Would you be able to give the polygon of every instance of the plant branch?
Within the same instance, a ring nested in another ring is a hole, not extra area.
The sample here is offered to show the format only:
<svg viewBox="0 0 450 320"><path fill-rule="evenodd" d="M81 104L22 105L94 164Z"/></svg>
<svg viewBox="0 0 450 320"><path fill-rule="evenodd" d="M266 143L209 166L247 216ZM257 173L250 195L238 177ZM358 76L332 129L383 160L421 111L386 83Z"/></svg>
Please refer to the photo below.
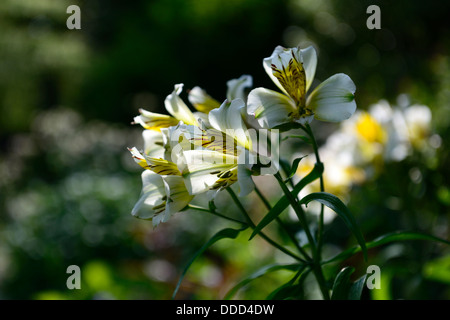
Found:
<svg viewBox="0 0 450 320"><path fill-rule="evenodd" d="M329 300L330 298L328 290L326 286L325 279L322 271L320 255L318 253L316 245L309 228L305 214L303 210L295 197L291 193L285 184L279 172L274 175L278 181L282 189L294 210L299 218L301 224L304 229L313 253L313 271L315 275L317 280L324 299Z"/></svg>
<svg viewBox="0 0 450 320"><path fill-rule="evenodd" d="M299 251L307 260L311 261L311 258L305 250L300 246L299 242L295 237L295 236L287 227L279 217L276 217L276 221L280 226L286 233ZM272 210L272 207L268 201L258 188L255 185L255 191L266 207L269 211Z"/></svg>
<svg viewBox="0 0 450 320"><path fill-rule="evenodd" d="M226 216L215 211L211 211L210 209L194 205L190 204L188 204L187 208L199 211L210 213L217 216L230 221L242 224L243 225L248 225L247 223L230 217Z"/></svg>
<svg viewBox="0 0 450 320"><path fill-rule="evenodd" d="M303 259L289 250L280 245L276 242L267 236L267 235L260 231L258 234L260 236L264 239L270 244L281 251L290 256L303 263L308 264L308 262ZM237 196L234 192L230 187L226 188L226 189L237 206L247 221L247 224L253 229L255 229L255 224L254 224L245 208L240 201Z"/></svg>

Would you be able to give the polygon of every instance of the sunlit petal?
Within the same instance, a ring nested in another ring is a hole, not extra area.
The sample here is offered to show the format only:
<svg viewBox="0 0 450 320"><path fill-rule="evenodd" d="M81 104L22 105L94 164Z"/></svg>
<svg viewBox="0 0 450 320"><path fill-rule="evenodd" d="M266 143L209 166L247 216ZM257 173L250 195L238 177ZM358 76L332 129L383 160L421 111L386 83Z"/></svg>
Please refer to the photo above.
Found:
<svg viewBox="0 0 450 320"><path fill-rule="evenodd" d="M268 75L277 86L280 90L286 94L288 94L277 78L274 76L272 68L273 61L277 59L279 54L283 52L284 48L285 47L279 46L277 46L274 50L271 56L263 59L263 66L265 70Z"/></svg>
<svg viewBox="0 0 450 320"><path fill-rule="evenodd" d="M306 92L308 91L314 79L317 63L317 54L315 48L312 46L307 47L307 48L299 50L302 57L303 63L303 67L305 71L306 81Z"/></svg>
<svg viewBox="0 0 450 320"><path fill-rule="evenodd" d="M194 116L195 116L199 124L199 127L203 129L210 128L211 126L209 122L209 118L207 113L201 112L194 112ZM218 107L220 106L219 104Z"/></svg>
<svg viewBox="0 0 450 320"><path fill-rule="evenodd" d="M180 211L188 205L193 198L187 191L185 187L183 178L180 176L161 176L151 171L146 170L141 174L143 186L140 198L135 205L132 211L132 215L138 218L145 219L151 219L153 223L153 226L157 226L160 222L165 222L175 213Z"/></svg>
<svg viewBox="0 0 450 320"><path fill-rule="evenodd" d="M197 86L195 87L189 91L188 98L189 102L200 112L206 113L206 115L210 111L216 108L220 107L220 102L216 100L206 93L206 91L201 88Z"/></svg>
<svg viewBox="0 0 450 320"><path fill-rule="evenodd" d="M284 93L291 97L295 101L297 106L303 106L305 101L306 89L306 76L303 64L303 58L299 48L288 48L290 49L283 48L280 50L278 46L274 52L278 53L267 59L265 59L265 65L270 64L272 75L277 79L276 83ZM313 56L308 49L306 52L309 59ZM310 63L310 67L313 68L313 63ZM312 62L312 58L310 62Z"/></svg>
<svg viewBox="0 0 450 320"><path fill-rule="evenodd" d="M145 169L147 169L161 175L181 175L176 164L170 161L159 158L150 157L138 151L136 147L132 147L134 148L129 149L135 162Z"/></svg>
<svg viewBox="0 0 450 320"><path fill-rule="evenodd" d="M159 158L163 158L165 150L163 146L163 135L160 131L148 130L144 130L142 134L143 135L144 143L144 153L149 156L152 157ZM165 129L167 128L163 128L161 129Z"/></svg>
<svg viewBox="0 0 450 320"><path fill-rule="evenodd" d="M145 169L148 169L148 165L143 154L141 152L137 151L139 150L135 147L131 148L128 148L128 149L132 155L132 157L136 163Z"/></svg>
<svg viewBox="0 0 450 320"><path fill-rule="evenodd" d="M249 75L242 75L240 78L236 79L229 80L227 83L227 98L230 102L231 101L235 99L241 99L245 101L246 100L245 89L248 88L252 87L253 83L253 78Z"/></svg>
<svg viewBox="0 0 450 320"><path fill-rule="evenodd" d="M244 121L241 116L241 112L245 109L245 104L243 100L239 99L236 99L231 102L227 100L217 109L212 110L209 114L209 122L211 126L215 129L227 134L235 139L240 145L250 149L252 144L250 139L247 134L247 128Z"/></svg>
<svg viewBox="0 0 450 320"><path fill-rule="evenodd" d="M237 158L234 156L226 155L219 152L204 150L191 150L183 152L184 161L179 167L185 180L185 184L189 194L194 195L208 191L226 187L237 181Z"/></svg>
<svg viewBox="0 0 450 320"><path fill-rule="evenodd" d="M319 85L311 94L308 99L307 107L313 110L316 119L324 121L337 122L350 118L356 109L356 105L354 93L355 93L356 89L355 85L349 76L342 74L337 74L332 76Z"/></svg>
<svg viewBox="0 0 450 320"><path fill-rule="evenodd" d="M293 100L286 96L277 92L263 88L256 88L250 92L247 103L247 111L250 115L255 117L261 127L270 129L275 127L292 121L292 116L296 114L297 110L293 101Z"/></svg>
<svg viewBox="0 0 450 320"><path fill-rule="evenodd" d="M171 116L157 113L150 112L143 109L139 109L140 115L135 117L134 118L134 123L139 124L146 129L151 130L159 131L161 127L164 128L172 126L177 124L178 120Z"/></svg>
<svg viewBox="0 0 450 320"><path fill-rule="evenodd" d="M182 90L183 84L176 84L173 92L166 97L165 102L165 106L167 111L175 118L180 121L182 121L187 124L198 125L196 118L188 107L184 102L179 96Z"/></svg>
<svg viewBox="0 0 450 320"><path fill-rule="evenodd" d="M237 146L238 144L234 137L214 128L202 129L196 126L181 124L177 125L179 126L169 128L172 148L176 148L178 150L184 150L203 149L211 151L215 151L230 155L237 155Z"/></svg>
<svg viewBox="0 0 450 320"><path fill-rule="evenodd" d="M150 219L157 214L165 210L165 200L163 200L165 196L165 185L163 181L162 177L157 174L147 170L144 170L141 175L142 179L143 186L140 198L139 199L132 210L132 215L139 218L144 219ZM144 204L147 205L146 210L141 210Z"/></svg>
<svg viewBox="0 0 450 320"><path fill-rule="evenodd" d="M180 211L187 206L194 197L189 194L185 186L183 178L179 176L167 176L163 178L165 188L166 200L165 210L159 214L153 217L152 221L154 226L156 226L162 222L167 222L171 216Z"/></svg>
<svg viewBox="0 0 450 320"><path fill-rule="evenodd" d="M239 164L238 167L237 174L239 189L239 196L243 197L247 195L253 191L255 187L255 185L252 178L252 171L250 170L248 165L244 164Z"/></svg>

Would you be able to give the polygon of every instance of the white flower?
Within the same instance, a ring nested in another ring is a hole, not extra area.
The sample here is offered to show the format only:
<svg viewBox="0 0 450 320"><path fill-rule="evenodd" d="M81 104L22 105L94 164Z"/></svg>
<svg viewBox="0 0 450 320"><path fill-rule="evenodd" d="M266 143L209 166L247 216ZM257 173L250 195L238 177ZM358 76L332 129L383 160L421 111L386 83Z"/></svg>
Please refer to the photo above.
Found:
<svg viewBox="0 0 450 320"><path fill-rule="evenodd" d="M133 158L137 164L139 164L142 168L150 170L158 174L163 175L180 175L177 165L170 161L160 158L151 157L138 151L137 148L134 147L129 150Z"/></svg>
<svg viewBox="0 0 450 320"><path fill-rule="evenodd" d="M141 195L139 199L132 210L132 215L138 218L152 220L153 226L157 226L160 222L165 222L174 214L180 211L188 205L193 198L194 197L187 192L182 176L163 176L148 170L142 171L142 181L143 185Z"/></svg>
<svg viewBox="0 0 450 320"><path fill-rule="evenodd" d="M176 84L173 92L166 97L165 102L165 106L167 111L174 117L179 121L183 121L185 124L198 125L197 119L188 107L184 102L179 96L183 88L183 84Z"/></svg>
<svg viewBox="0 0 450 320"><path fill-rule="evenodd" d="M172 142L170 147L172 151L172 161L177 164L182 175L189 193L194 195L208 191L216 192L228 187L238 181L240 189L240 195L244 196L253 190L254 185L251 176L251 167L255 162L255 155L251 152L252 140L249 136L247 128L241 116L241 109L245 107L245 103L240 99L236 99L230 102L226 101L218 108L213 110L208 114L209 122L212 128L205 129L180 123L177 127L169 129L169 135Z"/></svg>
<svg viewBox="0 0 450 320"><path fill-rule="evenodd" d="M139 109L140 115L134 118L134 123L141 124L146 129L160 131L161 128L166 128L172 126L177 125L180 120L187 124L199 125L197 118L194 114L179 96L183 88L183 84L176 84L172 93L167 96L165 100L165 109L172 115L166 115L147 111L143 109Z"/></svg>
<svg viewBox="0 0 450 320"><path fill-rule="evenodd" d="M197 86L190 90L188 98L192 105L200 112L207 114L212 110L220 107L221 106L220 102L208 95L205 90ZM226 99L230 101L240 98L238 99L246 100L245 89L252 86L253 82L251 75L243 75L239 78L230 80L227 82L227 86Z"/></svg>
<svg viewBox="0 0 450 320"><path fill-rule="evenodd" d="M307 96L315 75L317 60L316 50L311 46L305 49L293 48L288 49L277 46L270 57L263 59L263 65L268 75L283 93L263 88L252 89L248 97L248 113L256 118L263 128L273 128L294 122L303 124L311 122L313 118L324 121L338 122L349 118L356 110L354 95L356 88L352 80L345 74L335 74L323 82Z"/></svg>
<svg viewBox="0 0 450 320"><path fill-rule="evenodd" d="M432 116L431 111L428 106L422 105L412 105L402 110L405 121L407 132L408 139L412 145L414 147L420 150L427 142L427 138L429 137L431 129L431 124Z"/></svg>
<svg viewBox="0 0 450 320"><path fill-rule="evenodd" d="M164 158L165 148L164 149L164 144L163 131L148 130L144 130L142 134L143 135L144 143L144 152L147 156L155 158ZM164 130L166 128L161 128L161 130Z"/></svg>

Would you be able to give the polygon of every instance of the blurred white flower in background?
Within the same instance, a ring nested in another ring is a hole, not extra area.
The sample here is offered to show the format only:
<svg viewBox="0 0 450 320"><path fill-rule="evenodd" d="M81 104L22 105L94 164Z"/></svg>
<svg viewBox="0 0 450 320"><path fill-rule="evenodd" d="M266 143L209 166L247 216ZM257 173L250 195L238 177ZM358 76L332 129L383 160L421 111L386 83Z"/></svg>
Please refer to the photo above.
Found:
<svg viewBox="0 0 450 320"><path fill-rule="evenodd" d="M381 100L368 108L368 111L357 110L349 120L342 122L336 131L329 136L324 144L320 147L319 152L322 162L326 164L323 175L325 187L325 191L338 195L344 202L348 202L352 186L360 184L371 179L383 170L383 164L402 161L416 153L422 154L427 158L433 157L435 150L441 146L441 139L439 135L433 134L431 111L428 106L416 104L410 104L409 99L403 94L399 98L399 105L391 105L385 100ZM312 155L303 159L298 167L296 179L300 179L308 174L314 166L316 158ZM319 182L318 180L303 189L300 196L319 191ZM325 222L329 222L334 218L335 214L325 212Z"/></svg>

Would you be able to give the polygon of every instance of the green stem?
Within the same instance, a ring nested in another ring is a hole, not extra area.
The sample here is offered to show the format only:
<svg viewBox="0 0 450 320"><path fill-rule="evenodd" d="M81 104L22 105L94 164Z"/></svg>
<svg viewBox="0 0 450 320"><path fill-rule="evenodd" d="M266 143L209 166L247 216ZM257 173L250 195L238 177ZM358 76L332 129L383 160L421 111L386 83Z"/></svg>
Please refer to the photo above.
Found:
<svg viewBox="0 0 450 320"><path fill-rule="evenodd" d="M276 217L276 221L289 237L293 243L299 251L305 258L306 260L311 261L311 257L308 254L300 245L298 241L292 233L283 222L279 217ZM258 188L255 185L255 191L266 207L269 211L272 210L272 207L268 201Z"/></svg>
<svg viewBox="0 0 450 320"><path fill-rule="evenodd" d="M293 208L295 212L299 218L301 224L304 229L311 247L315 252L315 242L309 229L305 214L299 203L297 201L292 194L285 184L279 172L278 172L274 175L290 203Z"/></svg>
<svg viewBox="0 0 450 320"><path fill-rule="evenodd" d="M330 298L328 290L326 286L325 279L322 271L321 264L321 259L318 253L316 245L309 228L305 214L303 210L297 200L292 194L285 184L279 172L274 175L278 181L282 189L294 210L299 218L301 224L304 229L310 245L313 255L313 261L312 268L317 280L324 299L329 300Z"/></svg>
<svg viewBox="0 0 450 320"><path fill-rule="evenodd" d="M283 159L282 161L280 158L280 166L283 171L283 172L286 176L286 178L289 174L289 171L291 171L287 168L285 163ZM288 180L292 188L294 187L294 184L292 178L288 178L287 180Z"/></svg>
<svg viewBox="0 0 450 320"><path fill-rule="evenodd" d="M319 257L321 257L322 247L323 243L324 223L324 206L322 203L321 206L319 220L317 234L318 232L317 239L318 239L317 244L317 249ZM311 128L309 124L306 124L304 129L303 127L303 129L309 136L311 140L317 163L320 164L321 162L319 154L317 142L315 138ZM324 183L323 174L321 174L319 179L320 183L320 191L323 192L325 191Z"/></svg>
<svg viewBox="0 0 450 320"><path fill-rule="evenodd" d="M286 254L301 262L307 264L308 262L303 259L289 250L283 247L273 240L267 236L267 235L260 231L258 234L260 236L273 246ZM247 224L253 229L255 229L255 225L251 219L245 208L240 201L237 196L234 192L230 187L226 188L226 189L237 206L247 221Z"/></svg>
<svg viewBox="0 0 450 320"><path fill-rule="evenodd" d="M188 204L187 208L199 211L210 213L217 216L230 221L242 224L243 225L248 225L247 223L230 217L224 215L214 211L211 211L210 209L194 205L190 204Z"/></svg>

